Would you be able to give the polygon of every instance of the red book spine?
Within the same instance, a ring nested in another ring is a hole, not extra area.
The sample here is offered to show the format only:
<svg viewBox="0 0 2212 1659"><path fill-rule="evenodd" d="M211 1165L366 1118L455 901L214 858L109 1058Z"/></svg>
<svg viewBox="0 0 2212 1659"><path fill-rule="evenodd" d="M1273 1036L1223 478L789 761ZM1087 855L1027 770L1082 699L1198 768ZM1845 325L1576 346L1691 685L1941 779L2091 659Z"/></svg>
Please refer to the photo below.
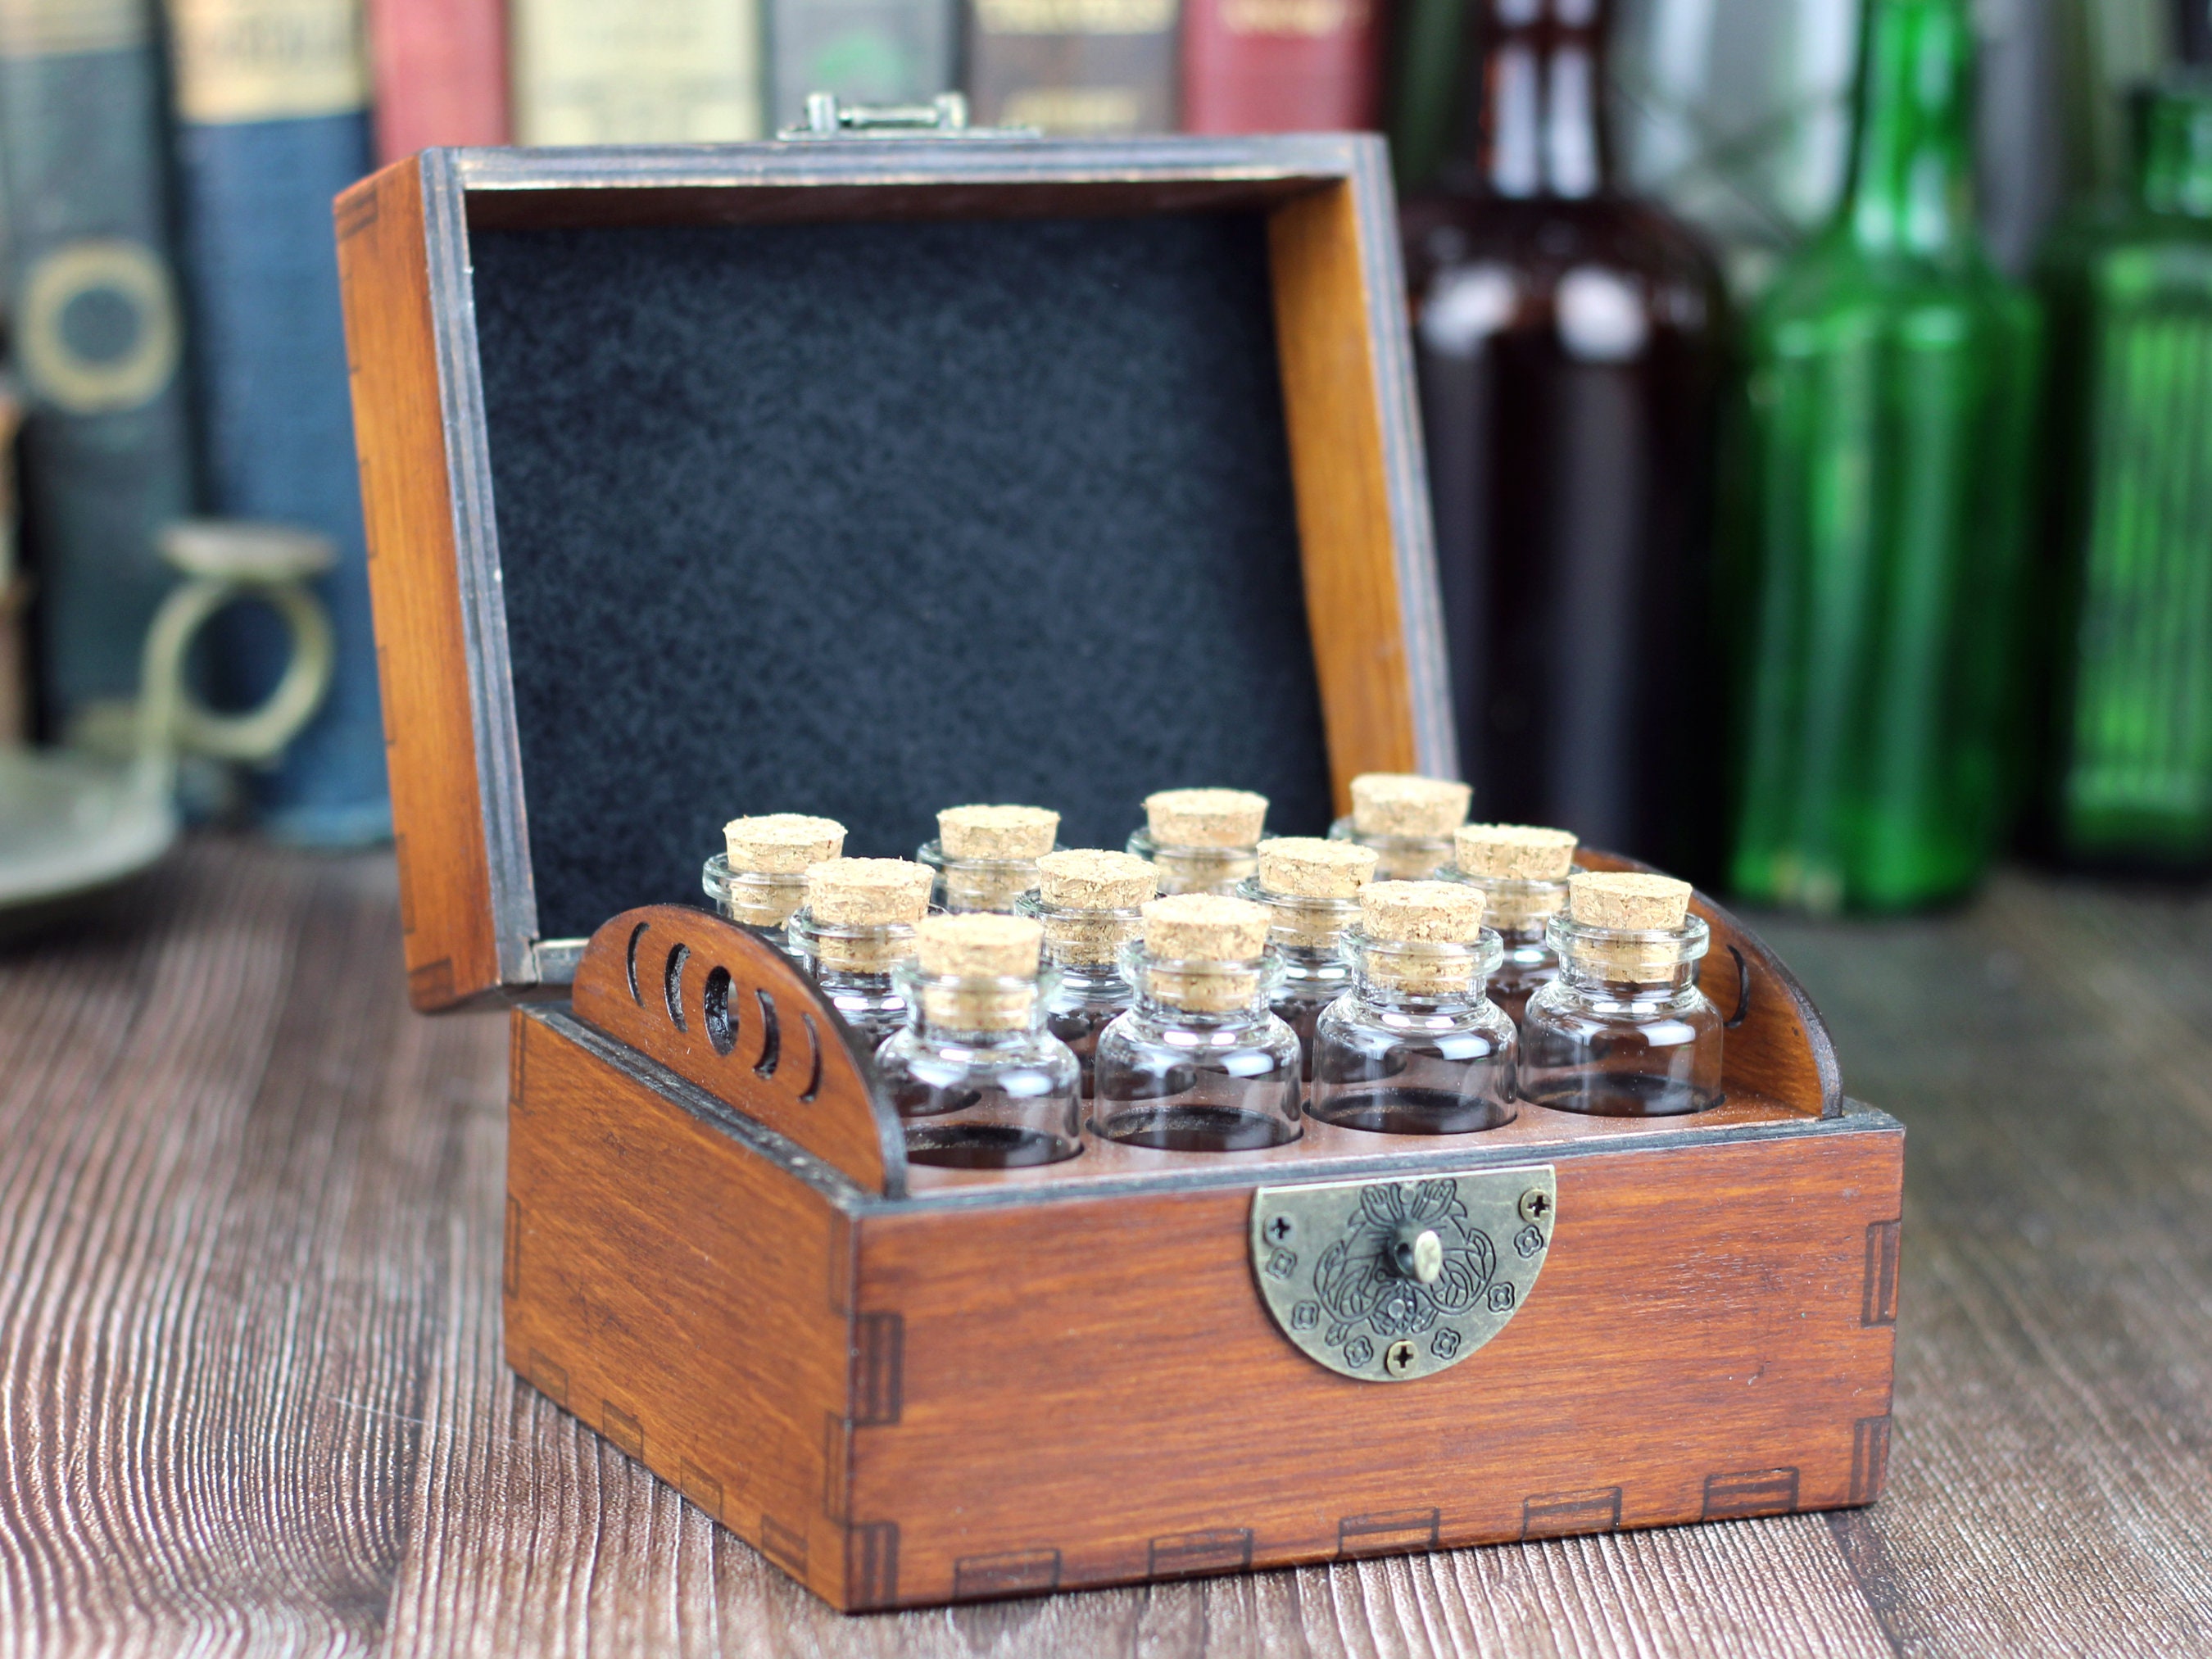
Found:
<svg viewBox="0 0 2212 1659"><path fill-rule="evenodd" d="M1378 0L1185 0L1183 125L1188 131L1218 134L1310 130L1358 130L1376 125L1378 84Z"/></svg>
<svg viewBox="0 0 2212 1659"><path fill-rule="evenodd" d="M510 141L506 0L369 0L368 16L374 84L374 128L379 163L403 158L431 145L500 145Z"/></svg>

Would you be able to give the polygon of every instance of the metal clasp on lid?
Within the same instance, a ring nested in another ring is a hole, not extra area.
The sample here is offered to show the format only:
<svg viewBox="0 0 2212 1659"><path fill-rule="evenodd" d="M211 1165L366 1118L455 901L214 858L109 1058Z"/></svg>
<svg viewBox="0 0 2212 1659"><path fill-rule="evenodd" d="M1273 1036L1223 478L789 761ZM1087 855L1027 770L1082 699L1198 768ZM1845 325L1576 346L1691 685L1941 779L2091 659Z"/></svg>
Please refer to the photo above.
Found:
<svg viewBox="0 0 2212 1659"><path fill-rule="evenodd" d="M816 92L806 94L803 123L780 130L778 138L788 141L847 137L886 138L911 137L957 137L966 139L1032 139L1040 136L1036 129L1026 127L969 127L966 98L957 91L940 94L927 104L867 106L842 103L834 93Z"/></svg>

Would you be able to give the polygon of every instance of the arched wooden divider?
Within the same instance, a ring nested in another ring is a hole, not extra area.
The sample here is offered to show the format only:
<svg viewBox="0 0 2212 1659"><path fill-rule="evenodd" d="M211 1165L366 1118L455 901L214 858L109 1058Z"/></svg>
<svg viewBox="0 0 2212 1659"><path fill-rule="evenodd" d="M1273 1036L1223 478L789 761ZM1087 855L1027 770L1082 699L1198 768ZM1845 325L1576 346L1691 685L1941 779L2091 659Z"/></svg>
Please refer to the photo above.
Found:
<svg viewBox="0 0 2212 1659"><path fill-rule="evenodd" d="M1711 948L1700 965L1699 987L1729 1021L1723 1049L1723 1087L1731 1097L1744 1093L1760 1095L1796 1113L1816 1117L1837 1115L1842 1109L1843 1092L1838 1062L1825 1024L1799 981L1753 932L1700 890L1692 894L1690 909L1706 921L1711 932ZM1651 871L1652 866L1586 847L1577 853L1577 866L1591 870Z"/></svg>
<svg viewBox="0 0 2212 1659"><path fill-rule="evenodd" d="M793 963L755 932L713 915L681 906L660 905L623 911L595 931L580 962L571 995L576 1017L656 1061L839 1170L870 1192L902 1197L907 1184L903 1139L894 1114L878 1101L873 1069L844 1022Z"/></svg>

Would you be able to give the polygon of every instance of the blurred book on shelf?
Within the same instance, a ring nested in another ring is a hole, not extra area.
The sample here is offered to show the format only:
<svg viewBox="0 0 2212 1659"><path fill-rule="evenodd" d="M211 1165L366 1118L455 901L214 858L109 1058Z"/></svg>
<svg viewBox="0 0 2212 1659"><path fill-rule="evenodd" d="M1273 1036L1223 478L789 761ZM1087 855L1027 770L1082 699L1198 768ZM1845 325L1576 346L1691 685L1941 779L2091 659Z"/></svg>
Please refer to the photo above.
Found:
<svg viewBox="0 0 2212 1659"><path fill-rule="evenodd" d="M1182 125L1188 132L1227 134L1311 130L1360 130L1376 125L1379 43L1376 0L1184 0Z"/></svg>
<svg viewBox="0 0 2212 1659"><path fill-rule="evenodd" d="M1480 94L1462 85L1462 73L1474 0L1400 0L1389 8L1385 27L1384 126L1390 142L1394 179L1401 194L1432 187L1465 118L1464 98Z"/></svg>
<svg viewBox="0 0 2212 1659"><path fill-rule="evenodd" d="M363 535L331 217L331 199L369 169L368 76L354 0L169 0L185 256L210 508L226 516L295 524L326 534L338 547L337 568L315 584L337 630L337 671L327 702L276 769L257 780L257 800L270 833L305 843L353 845L389 834L389 812ZM239 707L260 701L280 675L289 648L274 617L248 610L223 618L214 669L218 696Z"/></svg>
<svg viewBox="0 0 2212 1659"><path fill-rule="evenodd" d="M181 363L184 334L172 264L160 56L150 0L0 0L0 184L9 222L5 276L13 360L27 414L21 445L26 550L33 565L43 718L58 735L99 702L134 696L145 630L170 580L155 546L159 526L192 508L191 450ZM9 587L4 603L20 605L21 591Z"/></svg>
<svg viewBox="0 0 2212 1659"><path fill-rule="evenodd" d="M33 710L30 681L30 652L27 629L30 583L20 560L20 512L15 446L23 410L13 382L0 378L0 750L25 744L32 736Z"/></svg>
<svg viewBox="0 0 2212 1659"><path fill-rule="evenodd" d="M1178 0L969 0L965 46L968 94L975 119L982 125L1034 125L1049 135L1075 136L1171 131L1176 125L1179 69Z"/></svg>
<svg viewBox="0 0 2212 1659"><path fill-rule="evenodd" d="M368 0L367 17L374 92L374 128L377 161L386 164L434 145L500 145L510 141L506 0Z"/></svg>
<svg viewBox="0 0 2212 1659"><path fill-rule="evenodd" d="M1707 671L1711 491L1728 319L1721 277L1702 241L1668 215L1623 192L1609 173L1603 65L1610 8L1601 1L1479 0L1462 63L1464 137L1441 168L1442 189L1409 198L1402 207L1420 394L1462 767L1485 817L1566 828L1588 842L1695 873L1717 859L1717 745L1699 737L1695 716Z"/></svg>
<svg viewBox="0 0 2212 1659"><path fill-rule="evenodd" d="M957 87L957 0L767 0L768 111L771 130L801 123L807 94L828 91L844 101L874 105L921 103Z"/></svg>
<svg viewBox="0 0 2212 1659"><path fill-rule="evenodd" d="M607 144L746 140L763 137L761 18L754 0L511 0L514 127L518 143L534 145Z"/></svg>

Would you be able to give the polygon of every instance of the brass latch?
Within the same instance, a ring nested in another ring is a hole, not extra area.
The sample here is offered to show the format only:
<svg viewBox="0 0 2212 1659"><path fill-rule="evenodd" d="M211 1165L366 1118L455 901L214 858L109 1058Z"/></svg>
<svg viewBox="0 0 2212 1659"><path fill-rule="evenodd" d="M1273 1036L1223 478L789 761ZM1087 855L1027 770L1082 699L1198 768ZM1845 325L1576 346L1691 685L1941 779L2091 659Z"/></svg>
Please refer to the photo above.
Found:
<svg viewBox="0 0 2212 1659"><path fill-rule="evenodd" d="M1310 1358L1345 1376L1372 1382L1409 1382L1456 1364L1498 1334L1524 1304L1541 1268L1556 1224L1557 1188L1552 1166L1524 1166L1410 1180L1391 1178L1260 1189L1254 1196L1249 1240L1255 1279L1269 1311L1286 1337Z"/></svg>
<svg viewBox="0 0 2212 1659"><path fill-rule="evenodd" d="M942 93L926 104L872 106L842 103L833 93L816 92L806 94L803 122L778 131L779 139L792 141L848 137L877 139L911 137L992 140L1036 139L1041 136L1036 129L1027 127L969 127L965 95L957 92Z"/></svg>

